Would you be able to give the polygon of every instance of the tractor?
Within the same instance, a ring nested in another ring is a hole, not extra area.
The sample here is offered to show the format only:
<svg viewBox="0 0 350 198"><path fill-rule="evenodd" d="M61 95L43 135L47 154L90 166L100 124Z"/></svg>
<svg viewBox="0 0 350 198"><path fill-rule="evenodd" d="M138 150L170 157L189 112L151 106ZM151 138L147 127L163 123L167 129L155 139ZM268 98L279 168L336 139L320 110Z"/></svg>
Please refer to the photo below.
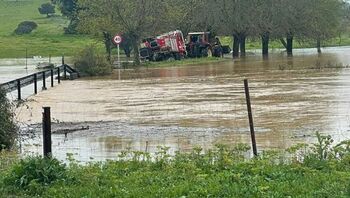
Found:
<svg viewBox="0 0 350 198"><path fill-rule="evenodd" d="M231 48L228 46L222 46L220 41L218 37L214 37L212 33L208 32L192 32L188 34L186 45L187 55L187 56L192 58L205 57L221 57L224 55L222 54L227 54L231 52Z"/></svg>
<svg viewBox="0 0 350 198"><path fill-rule="evenodd" d="M209 32L194 32L188 34L187 42L186 44L187 56L192 58L213 56L214 57L221 57L223 54L223 49L221 44L218 38L213 37L211 33Z"/></svg>

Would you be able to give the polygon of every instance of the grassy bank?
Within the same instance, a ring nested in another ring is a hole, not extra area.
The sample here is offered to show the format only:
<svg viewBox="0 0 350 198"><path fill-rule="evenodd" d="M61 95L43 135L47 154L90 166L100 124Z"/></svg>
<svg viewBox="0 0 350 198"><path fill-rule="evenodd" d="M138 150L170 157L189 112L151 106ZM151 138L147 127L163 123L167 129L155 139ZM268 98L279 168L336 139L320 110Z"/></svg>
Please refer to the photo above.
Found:
<svg viewBox="0 0 350 198"><path fill-rule="evenodd" d="M103 49L102 45L94 39L87 36L79 35L65 35L63 29L63 28L67 26L69 22L66 18L59 15L58 9L55 16L48 18L44 15L39 15L38 8L42 4L49 1L43 0L31 0L29 1L0 1L0 58L10 58L25 57L26 47L28 50L28 56L46 56L50 55L55 56L60 56L63 54L69 56L73 55L84 46L95 43L101 48ZM23 36L14 35L13 32L19 23L26 20L33 21L38 24L38 28L28 35L21 35Z"/></svg>
<svg viewBox="0 0 350 198"><path fill-rule="evenodd" d="M350 33L344 33L339 37L338 37L324 41L321 43L322 47L326 47L345 46L350 46ZM293 45L294 48L316 48L316 41L301 41L297 39L295 39ZM262 47L261 40L248 38L246 44L246 49L250 50L255 49L261 49ZM284 49L284 47L280 41L278 40L271 40L269 44L269 48L272 49ZM221 41L223 45L228 45L232 48L233 41L232 37L221 37Z"/></svg>
<svg viewBox="0 0 350 198"><path fill-rule="evenodd" d="M151 161L150 153L123 151L119 156L119 161L110 161L85 165L79 165L72 161L69 167L53 159L42 159L38 157L27 158L14 163L0 172L0 197L271 197L350 197L350 154L348 141L330 148L331 139L324 136L319 136L319 143L310 147L299 145L288 150L289 154L269 151L261 154L258 158L247 159L243 156L249 148L245 145L240 145L230 148L220 145L214 149L204 152L199 148L194 149L191 153L178 153L172 157L167 153L168 148L160 148Z"/></svg>
<svg viewBox="0 0 350 198"><path fill-rule="evenodd" d="M223 58L209 57L207 58L193 58L178 60L165 61L155 62L148 62L150 61L144 62L141 65L141 66L146 67L177 67L186 66L197 65L215 63L228 61L232 61L232 59Z"/></svg>

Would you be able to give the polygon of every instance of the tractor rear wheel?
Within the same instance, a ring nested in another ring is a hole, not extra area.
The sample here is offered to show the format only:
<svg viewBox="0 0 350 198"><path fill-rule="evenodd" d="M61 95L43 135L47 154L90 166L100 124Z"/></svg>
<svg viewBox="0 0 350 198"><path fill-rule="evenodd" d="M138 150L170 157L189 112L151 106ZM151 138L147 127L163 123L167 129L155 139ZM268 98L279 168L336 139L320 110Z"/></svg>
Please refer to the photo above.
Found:
<svg viewBox="0 0 350 198"><path fill-rule="evenodd" d="M208 57L209 53L209 49L207 48L203 48L201 51L201 57Z"/></svg>
<svg viewBox="0 0 350 198"><path fill-rule="evenodd" d="M222 57L222 47L221 46L217 46L217 45L213 47L213 57Z"/></svg>

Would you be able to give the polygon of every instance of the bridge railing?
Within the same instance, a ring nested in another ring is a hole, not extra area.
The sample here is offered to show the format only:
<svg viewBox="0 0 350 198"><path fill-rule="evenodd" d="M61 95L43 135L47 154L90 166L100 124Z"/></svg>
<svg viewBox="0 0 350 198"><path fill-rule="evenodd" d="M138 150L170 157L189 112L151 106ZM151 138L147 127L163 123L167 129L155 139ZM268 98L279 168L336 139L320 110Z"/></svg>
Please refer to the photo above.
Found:
<svg viewBox="0 0 350 198"><path fill-rule="evenodd" d="M32 74L1 84L0 83L0 88L4 90L6 93L11 92L17 90L17 99L20 100L22 99L21 95L21 88L28 86L32 84L34 85L34 91L33 89L34 94L38 94L38 82L42 81L42 85L43 85L42 89L44 90L47 89L46 80L47 78L51 78L50 85L52 88L54 85L55 77L57 74L57 81L59 85L60 83L62 78L67 80L67 73L69 73L71 78L73 76L79 77L79 76L78 72L69 66L65 64L62 65L48 70L42 71ZM63 76L61 77L62 72Z"/></svg>

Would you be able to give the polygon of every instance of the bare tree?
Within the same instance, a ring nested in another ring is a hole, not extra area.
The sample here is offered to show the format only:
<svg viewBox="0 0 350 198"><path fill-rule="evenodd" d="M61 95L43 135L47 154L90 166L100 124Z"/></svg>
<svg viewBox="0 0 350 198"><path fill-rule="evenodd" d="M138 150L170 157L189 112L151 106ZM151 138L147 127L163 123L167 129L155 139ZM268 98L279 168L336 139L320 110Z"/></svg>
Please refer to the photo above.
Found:
<svg viewBox="0 0 350 198"><path fill-rule="evenodd" d="M165 8L164 1L160 0L132 0L134 1L126 0L81 0L79 3L81 7L85 8L80 13L80 21L81 19L80 29L86 29L93 32L97 28L101 30L108 30L111 32L122 32L128 34L132 44L134 55L134 60L137 65L140 65L139 54L139 43L142 38L155 34L156 31L161 28L162 22L160 19Z"/></svg>
<svg viewBox="0 0 350 198"><path fill-rule="evenodd" d="M316 41L316 45L318 53L321 53L321 41L332 38L336 36L339 30L339 26L341 22L342 13L341 12L342 3L337 0L308 0L308 7L312 8L309 13L308 22L309 23L308 27L305 31L305 33L310 40Z"/></svg>
<svg viewBox="0 0 350 198"><path fill-rule="evenodd" d="M220 16L220 24L219 24L221 32L233 36L233 57L239 57L239 49L241 53L241 56L245 56L246 52L245 46L247 37L251 31L253 26L253 14L252 14L255 10L254 0L217 0L217 9L216 13Z"/></svg>

